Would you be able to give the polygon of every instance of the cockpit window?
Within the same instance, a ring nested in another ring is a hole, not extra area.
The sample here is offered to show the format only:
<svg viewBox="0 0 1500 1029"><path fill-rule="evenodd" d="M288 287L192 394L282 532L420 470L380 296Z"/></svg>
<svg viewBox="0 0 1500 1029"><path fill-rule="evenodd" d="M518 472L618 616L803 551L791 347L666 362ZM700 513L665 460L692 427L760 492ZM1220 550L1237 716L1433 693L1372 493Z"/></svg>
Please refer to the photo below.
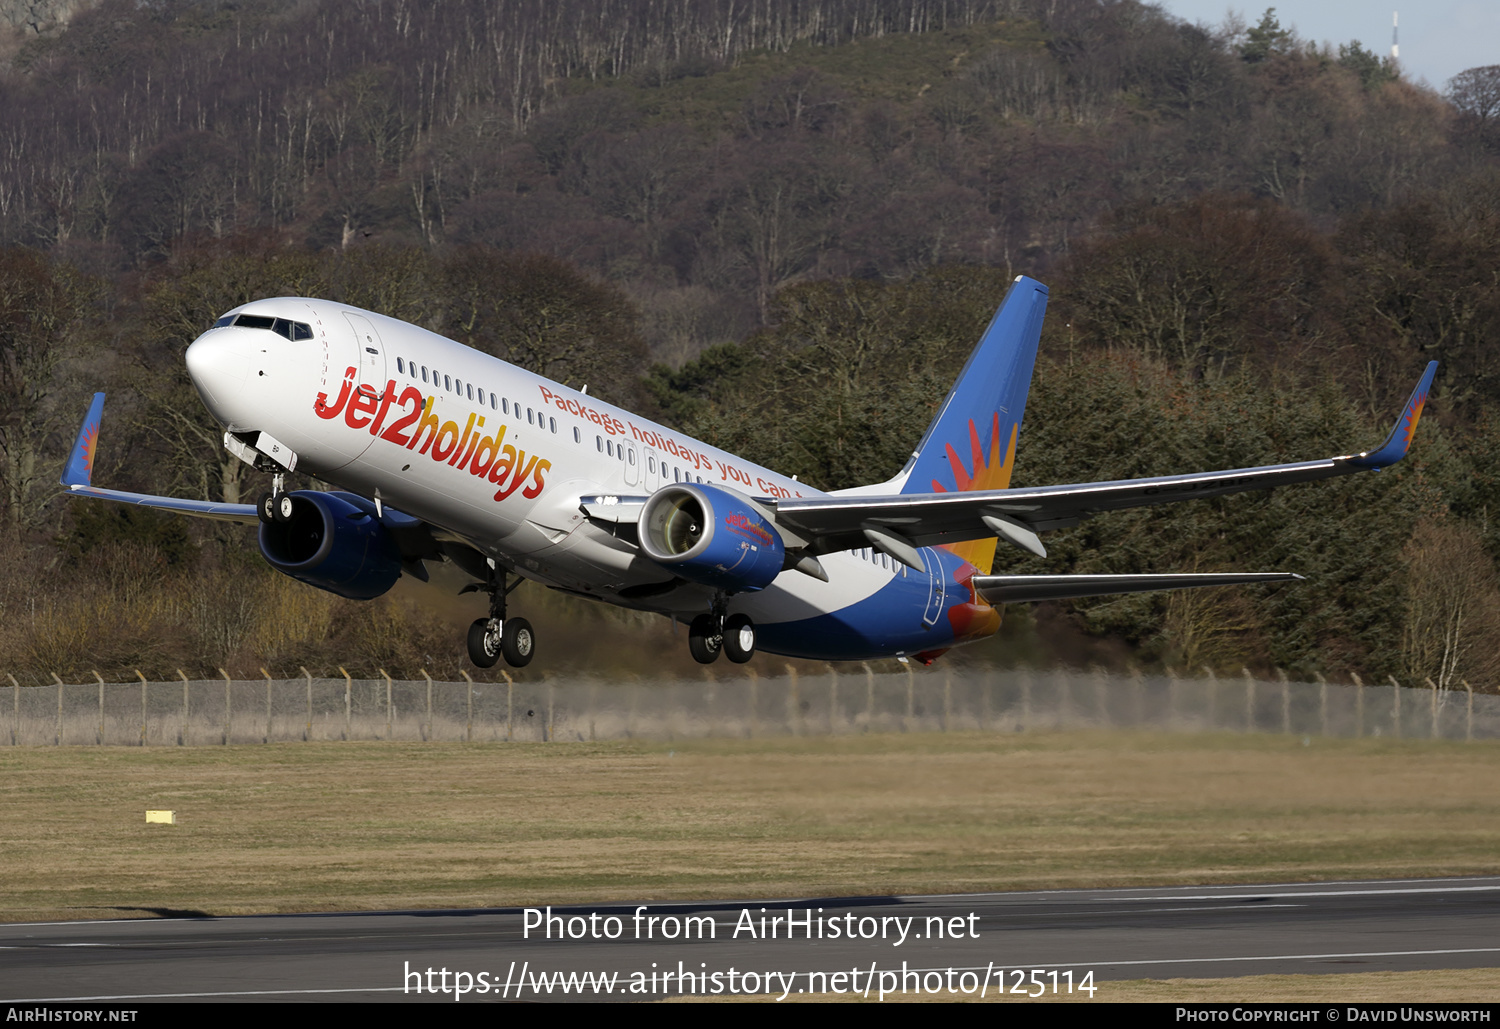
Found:
<svg viewBox="0 0 1500 1029"><path fill-rule="evenodd" d="M213 326L215 328L228 326L234 324L236 316L232 314L221 317L215 322Z"/></svg>
<svg viewBox="0 0 1500 1029"><path fill-rule="evenodd" d="M241 314L237 316L227 316L217 321L216 326L231 324L237 327L257 329L269 329L289 340L304 340L313 338L312 328L308 323L295 322L285 319L249 314Z"/></svg>

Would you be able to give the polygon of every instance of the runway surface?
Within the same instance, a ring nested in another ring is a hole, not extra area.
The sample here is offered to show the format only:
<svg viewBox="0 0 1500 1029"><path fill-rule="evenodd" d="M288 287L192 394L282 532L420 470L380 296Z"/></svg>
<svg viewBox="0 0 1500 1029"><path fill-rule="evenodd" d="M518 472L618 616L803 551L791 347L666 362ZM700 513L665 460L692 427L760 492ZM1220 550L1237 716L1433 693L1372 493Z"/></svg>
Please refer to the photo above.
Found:
<svg viewBox="0 0 1500 1029"><path fill-rule="evenodd" d="M579 906L534 913L519 909L146 919L0 926L0 1001L322 1000L337 1001L440 1001L655 999L682 994L853 992L875 996L917 991L995 997L1096 987L1093 998L1108 1000L1110 980L1294 973L1307 974L1500 966L1500 878L1478 878L733 902Z"/></svg>

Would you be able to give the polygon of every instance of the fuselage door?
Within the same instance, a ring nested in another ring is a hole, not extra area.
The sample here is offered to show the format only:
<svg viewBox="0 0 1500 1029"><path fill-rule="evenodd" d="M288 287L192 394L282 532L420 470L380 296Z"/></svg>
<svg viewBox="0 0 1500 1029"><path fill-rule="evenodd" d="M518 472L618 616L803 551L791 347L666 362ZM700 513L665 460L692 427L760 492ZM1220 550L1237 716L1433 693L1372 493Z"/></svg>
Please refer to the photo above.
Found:
<svg viewBox="0 0 1500 1029"><path fill-rule="evenodd" d="M359 372L356 384L365 386L373 396L380 398L387 382L386 364L383 346L377 331L371 321L361 315L346 311L344 315L354 330L359 353Z"/></svg>
<svg viewBox="0 0 1500 1029"><path fill-rule="evenodd" d="M922 555L930 582L928 600L923 616L923 624L930 627L935 624L941 616L944 609L946 572L933 548L922 548Z"/></svg>
<svg viewBox="0 0 1500 1029"><path fill-rule="evenodd" d="M622 445L620 449L625 455L625 481L627 486L634 487L640 482L641 474L641 469L639 464L640 456L635 446Z"/></svg>

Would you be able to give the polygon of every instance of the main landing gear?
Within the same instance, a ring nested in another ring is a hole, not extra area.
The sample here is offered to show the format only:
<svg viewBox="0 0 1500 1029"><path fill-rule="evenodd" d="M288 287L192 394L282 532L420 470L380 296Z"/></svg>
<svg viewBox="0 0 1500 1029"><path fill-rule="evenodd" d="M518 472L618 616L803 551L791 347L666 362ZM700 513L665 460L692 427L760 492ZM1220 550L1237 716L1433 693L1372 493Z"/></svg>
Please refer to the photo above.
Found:
<svg viewBox="0 0 1500 1029"><path fill-rule="evenodd" d="M284 523L290 520L295 510L292 496L285 491L284 474L278 472L273 476L271 492L263 493L257 503L257 510L260 520L265 523L279 522Z"/></svg>
<svg viewBox="0 0 1500 1029"><path fill-rule="evenodd" d="M470 659L477 667L486 668L494 666L502 655L510 667L523 667L531 661L534 653L534 634L530 622L520 617L506 619L506 596L525 580L518 578L507 587L504 573L497 570L486 585L470 587L490 594L490 613L488 617L475 620L467 632L467 648Z"/></svg>
<svg viewBox="0 0 1500 1029"><path fill-rule="evenodd" d="M721 595L715 598L712 612L695 617L689 625L688 635L690 655L700 664L712 664L723 651L732 662L742 664L749 661L755 652L756 634L753 622L744 614L725 615L725 598Z"/></svg>

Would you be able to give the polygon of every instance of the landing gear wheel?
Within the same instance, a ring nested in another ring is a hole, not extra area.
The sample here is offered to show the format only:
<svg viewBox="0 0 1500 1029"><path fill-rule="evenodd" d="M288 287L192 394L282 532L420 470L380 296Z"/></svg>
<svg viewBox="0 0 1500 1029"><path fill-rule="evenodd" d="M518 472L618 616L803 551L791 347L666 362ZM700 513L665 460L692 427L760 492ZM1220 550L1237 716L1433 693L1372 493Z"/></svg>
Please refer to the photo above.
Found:
<svg viewBox="0 0 1500 1029"><path fill-rule="evenodd" d="M275 519L275 499L271 493L262 493L257 502L257 511L260 521L264 523L272 523Z"/></svg>
<svg viewBox="0 0 1500 1029"><path fill-rule="evenodd" d="M742 664L748 662L755 653L756 633L752 622L747 615L737 614L729 617L724 624L722 642L722 649L732 662Z"/></svg>
<svg viewBox="0 0 1500 1029"><path fill-rule="evenodd" d="M295 511L294 498L288 493L281 493L274 498L274 507L273 516L276 521L284 523L290 521Z"/></svg>
<svg viewBox="0 0 1500 1029"><path fill-rule="evenodd" d="M526 619L518 617L504 621L501 645L505 661L512 667L523 667L531 661L534 653L534 635L531 625Z"/></svg>
<svg viewBox="0 0 1500 1029"><path fill-rule="evenodd" d="M501 656L501 642L498 631L491 632L492 619L481 618L474 621L468 630L467 643L468 652L471 662L479 668L488 668L494 666ZM494 622L495 631L500 629L499 622Z"/></svg>
<svg viewBox="0 0 1500 1029"><path fill-rule="evenodd" d="M688 636L690 653L699 664L711 664L717 660L723 643L723 633L722 624L714 615L704 614L694 618L689 626Z"/></svg>

